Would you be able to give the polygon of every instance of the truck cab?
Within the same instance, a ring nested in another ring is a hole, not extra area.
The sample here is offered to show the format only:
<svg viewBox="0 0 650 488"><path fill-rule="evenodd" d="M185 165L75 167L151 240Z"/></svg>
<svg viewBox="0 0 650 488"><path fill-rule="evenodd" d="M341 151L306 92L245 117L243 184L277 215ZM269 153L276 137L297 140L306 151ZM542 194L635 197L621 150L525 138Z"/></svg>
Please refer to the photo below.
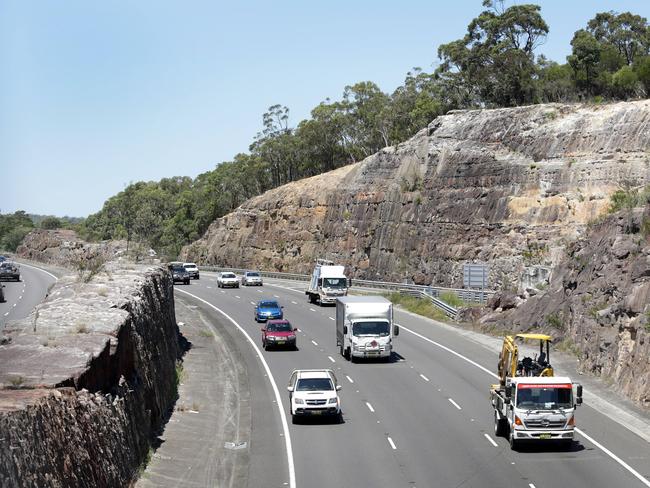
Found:
<svg viewBox="0 0 650 488"><path fill-rule="evenodd" d="M491 391L491 399L494 409L495 435L500 436L507 436L512 449L516 449L521 442L556 441L568 446L572 443L574 436L576 407L582 403L582 386L573 384L569 377L513 377L508 379L504 388L494 385Z"/></svg>
<svg viewBox="0 0 650 488"><path fill-rule="evenodd" d="M338 265L334 265L333 261L322 259L318 259L315 266L307 291L305 292L309 299L310 303L316 303L320 305L329 304L335 304L337 297L346 296L348 292L348 280L344 273L344 266Z"/></svg>

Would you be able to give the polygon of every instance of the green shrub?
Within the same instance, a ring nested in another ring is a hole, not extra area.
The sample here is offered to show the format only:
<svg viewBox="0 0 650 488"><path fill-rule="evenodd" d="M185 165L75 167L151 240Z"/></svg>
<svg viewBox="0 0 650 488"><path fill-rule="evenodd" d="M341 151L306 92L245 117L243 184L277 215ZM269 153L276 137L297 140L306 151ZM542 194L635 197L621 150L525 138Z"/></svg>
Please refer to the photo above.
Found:
<svg viewBox="0 0 650 488"><path fill-rule="evenodd" d="M400 294L401 293L392 293L386 296L393 304L400 305L405 309L411 312L436 320L444 321L449 319L448 318L443 311L435 307L429 300Z"/></svg>

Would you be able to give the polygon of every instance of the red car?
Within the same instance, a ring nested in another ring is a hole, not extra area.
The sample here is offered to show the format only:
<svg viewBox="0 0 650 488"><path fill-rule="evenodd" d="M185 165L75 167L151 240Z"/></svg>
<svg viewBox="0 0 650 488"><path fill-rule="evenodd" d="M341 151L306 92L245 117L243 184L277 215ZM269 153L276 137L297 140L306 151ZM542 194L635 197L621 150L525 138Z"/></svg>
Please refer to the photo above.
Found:
<svg viewBox="0 0 650 488"><path fill-rule="evenodd" d="M261 328L262 334L262 345L267 350L273 346L288 346L296 349L296 333L297 329L292 327L289 321L282 319L277 319L275 320L268 320L265 325Z"/></svg>

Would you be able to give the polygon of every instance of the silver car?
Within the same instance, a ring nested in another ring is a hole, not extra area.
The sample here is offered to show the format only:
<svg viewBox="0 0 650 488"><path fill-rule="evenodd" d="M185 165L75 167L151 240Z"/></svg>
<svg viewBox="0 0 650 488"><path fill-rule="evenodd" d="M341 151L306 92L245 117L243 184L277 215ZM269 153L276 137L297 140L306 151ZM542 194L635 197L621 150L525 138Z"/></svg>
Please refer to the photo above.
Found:
<svg viewBox="0 0 650 488"><path fill-rule="evenodd" d="M259 272L253 271L248 271L243 274L241 281L243 286L248 286L252 285L257 286L262 286L263 282Z"/></svg>

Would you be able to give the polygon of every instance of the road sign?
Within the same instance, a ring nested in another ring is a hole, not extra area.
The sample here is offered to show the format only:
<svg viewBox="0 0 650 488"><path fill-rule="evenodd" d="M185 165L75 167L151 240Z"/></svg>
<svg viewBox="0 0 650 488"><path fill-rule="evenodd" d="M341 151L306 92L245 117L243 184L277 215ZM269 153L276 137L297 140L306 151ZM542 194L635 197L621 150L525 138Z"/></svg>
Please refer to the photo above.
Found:
<svg viewBox="0 0 650 488"><path fill-rule="evenodd" d="M484 289L488 288L488 279L489 267L487 264L473 263L467 263L463 265L463 284L464 288Z"/></svg>

